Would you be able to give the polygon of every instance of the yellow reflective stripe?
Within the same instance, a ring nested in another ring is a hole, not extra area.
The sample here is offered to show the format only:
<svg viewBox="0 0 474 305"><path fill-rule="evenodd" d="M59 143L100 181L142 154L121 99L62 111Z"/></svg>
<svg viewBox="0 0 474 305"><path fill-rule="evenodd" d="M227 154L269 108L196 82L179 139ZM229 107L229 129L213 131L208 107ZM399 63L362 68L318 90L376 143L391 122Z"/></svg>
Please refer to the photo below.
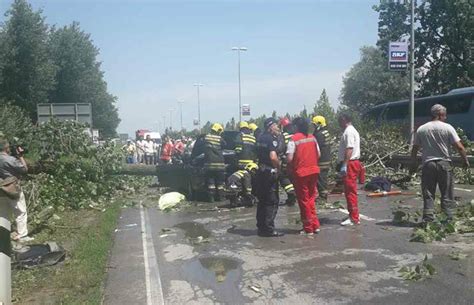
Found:
<svg viewBox="0 0 474 305"><path fill-rule="evenodd" d="M310 138L305 138L294 142L296 146L297 146L304 143L315 142L316 144L316 139L312 137Z"/></svg>
<svg viewBox="0 0 474 305"><path fill-rule="evenodd" d="M285 191L294 190L294 188L293 184L289 184L285 186L284 187Z"/></svg>

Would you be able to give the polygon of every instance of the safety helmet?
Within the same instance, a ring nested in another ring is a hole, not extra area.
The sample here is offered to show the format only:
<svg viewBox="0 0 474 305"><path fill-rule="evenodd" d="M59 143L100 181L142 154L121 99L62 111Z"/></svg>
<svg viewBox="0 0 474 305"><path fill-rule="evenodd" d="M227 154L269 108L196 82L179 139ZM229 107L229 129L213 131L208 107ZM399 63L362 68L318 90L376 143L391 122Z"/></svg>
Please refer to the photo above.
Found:
<svg viewBox="0 0 474 305"><path fill-rule="evenodd" d="M211 130L212 130L217 133L219 134L223 132L224 129L222 125L218 123L214 123L211 128Z"/></svg>
<svg viewBox="0 0 474 305"><path fill-rule="evenodd" d="M246 169L249 173L250 172L254 170L258 170L258 165L256 163L252 162L248 163L245 167L245 171Z"/></svg>
<svg viewBox="0 0 474 305"><path fill-rule="evenodd" d="M252 123L248 124L248 126L250 130L254 131L258 129L258 127L255 123Z"/></svg>
<svg viewBox="0 0 474 305"><path fill-rule="evenodd" d="M280 119L280 123L281 127L285 127L290 124L290 120L286 117L284 117Z"/></svg>
<svg viewBox="0 0 474 305"><path fill-rule="evenodd" d="M245 121L241 121L239 124L239 129L245 128L249 128L249 124Z"/></svg>
<svg viewBox="0 0 474 305"><path fill-rule="evenodd" d="M324 127L326 126L326 119L322 116L319 115L314 117L313 116L312 123L316 125L320 125Z"/></svg>

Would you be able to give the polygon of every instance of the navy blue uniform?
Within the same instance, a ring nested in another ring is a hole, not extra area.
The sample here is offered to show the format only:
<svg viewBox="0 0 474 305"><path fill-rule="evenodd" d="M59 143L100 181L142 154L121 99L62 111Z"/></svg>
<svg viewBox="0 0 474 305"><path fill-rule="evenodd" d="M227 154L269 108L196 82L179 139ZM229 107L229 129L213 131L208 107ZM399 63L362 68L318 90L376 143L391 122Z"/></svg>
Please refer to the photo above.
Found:
<svg viewBox="0 0 474 305"><path fill-rule="evenodd" d="M257 211L257 226L260 234L269 234L274 232L275 227L274 220L278 211L279 197L278 169L275 169L272 164L270 158L270 152L277 152L279 146L281 145L279 137L274 136L266 131L258 139L257 145L258 149L259 169L257 173L256 180L258 202Z"/></svg>

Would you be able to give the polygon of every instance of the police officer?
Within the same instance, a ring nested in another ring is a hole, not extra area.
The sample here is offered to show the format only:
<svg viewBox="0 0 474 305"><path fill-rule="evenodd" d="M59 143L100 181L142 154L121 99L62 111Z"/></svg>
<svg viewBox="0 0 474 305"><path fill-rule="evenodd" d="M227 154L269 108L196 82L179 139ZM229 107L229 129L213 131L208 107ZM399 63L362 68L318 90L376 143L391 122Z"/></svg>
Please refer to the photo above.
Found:
<svg viewBox="0 0 474 305"><path fill-rule="evenodd" d="M238 165L239 169L244 169L247 165L251 163L255 163L256 159L256 140L250 128L248 123L244 121L239 123L240 133L240 140L236 147L235 151L236 151L238 158Z"/></svg>
<svg viewBox="0 0 474 305"><path fill-rule="evenodd" d="M278 148L278 154L281 160L281 171L279 177L280 184L283 188L287 196L286 204L289 206L295 205L296 201L296 196L294 187L289 177L287 170L287 161L286 154L288 142L290 141L293 133L293 127L289 119L284 117L280 120L280 124L282 131L280 135L280 145Z"/></svg>
<svg viewBox="0 0 474 305"><path fill-rule="evenodd" d="M320 172L317 185L319 196L321 200L327 201L328 195L327 179L329 170L331 165L331 147L333 144L330 134L327 128L326 119L322 116L318 115L318 116L313 117L312 121L313 125L314 123L315 129L313 134L316 139L319 146L320 151L319 164Z"/></svg>
<svg viewBox="0 0 474 305"><path fill-rule="evenodd" d="M257 142L258 150L259 167L256 178L258 203L257 208L257 219L258 235L264 237L278 237L283 235L282 233L275 231L275 226L274 221L278 210L279 198L279 187L278 179L281 163L276 149L281 145L279 136L280 132L277 122L274 118L268 118L264 124L265 131L259 138Z"/></svg>
<svg viewBox="0 0 474 305"><path fill-rule="evenodd" d="M203 164L206 179L208 198L209 203L215 200L220 201L223 197L224 193L225 173L225 165L223 153L223 149L225 145L224 141L221 136L224 127L218 123L214 123L211 128L211 132L204 137L204 145L203 149L204 153L204 166Z"/></svg>

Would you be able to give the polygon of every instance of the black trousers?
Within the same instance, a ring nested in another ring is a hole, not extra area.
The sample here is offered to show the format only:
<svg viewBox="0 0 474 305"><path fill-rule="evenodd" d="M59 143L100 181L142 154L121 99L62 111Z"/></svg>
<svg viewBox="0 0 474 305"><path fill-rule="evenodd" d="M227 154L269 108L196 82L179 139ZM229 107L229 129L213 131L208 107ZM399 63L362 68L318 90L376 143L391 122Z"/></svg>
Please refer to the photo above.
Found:
<svg viewBox="0 0 474 305"><path fill-rule="evenodd" d="M222 170L205 170L206 183L207 187L207 191L209 196L213 196L215 200L221 200L223 196L224 191L225 179L225 171L224 169Z"/></svg>
<svg viewBox="0 0 474 305"><path fill-rule="evenodd" d="M257 226L260 233L270 233L274 231L275 227L274 221L277 214L279 202L279 188L278 177L270 172L270 170L259 170L256 177L257 194L258 202L256 219L257 217Z"/></svg>
<svg viewBox="0 0 474 305"><path fill-rule="evenodd" d="M318 197L326 200L328 196L328 187L327 189L328 176L329 168L320 168L320 173L318 177L317 187L319 195Z"/></svg>
<svg viewBox="0 0 474 305"><path fill-rule="evenodd" d="M442 160L437 160L435 161L430 161L425 163L422 168L422 179L421 183L424 205L423 216L423 220L429 222L434 220L435 208L434 200L435 200L436 187L438 186L441 194L441 208L449 218L452 218L454 207L455 209L453 175L451 162Z"/></svg>

